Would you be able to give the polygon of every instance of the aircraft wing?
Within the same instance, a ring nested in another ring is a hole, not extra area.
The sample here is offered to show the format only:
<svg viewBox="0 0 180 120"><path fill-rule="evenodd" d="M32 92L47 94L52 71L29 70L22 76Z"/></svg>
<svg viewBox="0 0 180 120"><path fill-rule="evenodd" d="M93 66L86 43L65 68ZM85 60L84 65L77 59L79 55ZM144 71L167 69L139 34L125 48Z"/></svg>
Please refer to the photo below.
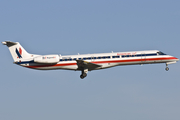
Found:
<svg viewBox="0 0 180 120"><path fill-rule="evenodd" d="M89 62L82 60L76 60L78 66L78 70L88 69L90 71L95 69L99 67L101 67L101 65L99 65Z"/></svg>

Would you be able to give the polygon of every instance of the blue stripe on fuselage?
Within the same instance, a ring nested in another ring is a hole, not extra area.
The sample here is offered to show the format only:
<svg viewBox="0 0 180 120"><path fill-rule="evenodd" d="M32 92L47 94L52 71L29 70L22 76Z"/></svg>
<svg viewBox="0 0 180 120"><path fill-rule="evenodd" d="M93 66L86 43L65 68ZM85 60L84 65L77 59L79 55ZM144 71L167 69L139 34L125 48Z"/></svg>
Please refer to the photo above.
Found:
<svg viewBox="0 0 180 120"><path fill-rule="evenodd" d="M25 64L34 63L34 60L30 61L17 62L16 64Z"/></svg>

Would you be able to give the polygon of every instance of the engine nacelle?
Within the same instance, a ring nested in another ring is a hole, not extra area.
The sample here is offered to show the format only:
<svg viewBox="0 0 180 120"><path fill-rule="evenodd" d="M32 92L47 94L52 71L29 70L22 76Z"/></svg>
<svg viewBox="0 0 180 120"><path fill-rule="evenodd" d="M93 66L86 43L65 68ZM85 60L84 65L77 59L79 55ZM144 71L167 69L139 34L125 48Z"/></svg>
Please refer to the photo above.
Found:
<svg viewBox="0 0 180 120"><path fill-rule="evenodd" d="M45 55L43 56L38 56L34 58L34 62L39 63L45 63L49 64L50 63L54 64L59 62L59 55Z"/></svg>

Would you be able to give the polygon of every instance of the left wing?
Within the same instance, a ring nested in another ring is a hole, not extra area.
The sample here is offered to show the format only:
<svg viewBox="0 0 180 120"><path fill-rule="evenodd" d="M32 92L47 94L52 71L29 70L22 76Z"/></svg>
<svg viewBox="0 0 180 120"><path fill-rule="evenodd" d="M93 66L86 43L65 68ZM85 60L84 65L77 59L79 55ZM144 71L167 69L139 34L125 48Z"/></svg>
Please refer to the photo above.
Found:
<svg viewBox="0 0 180 120"><path fill-rule="evenodd" d="M82 70L87 69L90 71L95 69L99 67L101 67L101 65L99 65L89 62L82 60L76 60L78 66L78 70Z"/></svg>

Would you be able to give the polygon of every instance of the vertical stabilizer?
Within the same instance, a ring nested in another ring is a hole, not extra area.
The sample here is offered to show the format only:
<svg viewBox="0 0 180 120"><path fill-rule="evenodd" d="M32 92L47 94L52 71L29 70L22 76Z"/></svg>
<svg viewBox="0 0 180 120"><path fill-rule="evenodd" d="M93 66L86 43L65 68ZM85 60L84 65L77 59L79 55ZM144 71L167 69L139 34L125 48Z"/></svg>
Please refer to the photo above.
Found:
<svg viewBox="0 0 180 120"><path fill-rule="evenodd" d="M8 47L13 58L15 62L23 59L27 59L31 57L31 55L17 42L6 41L1 43L4 45L8 45L6 46Z"/></svg>

